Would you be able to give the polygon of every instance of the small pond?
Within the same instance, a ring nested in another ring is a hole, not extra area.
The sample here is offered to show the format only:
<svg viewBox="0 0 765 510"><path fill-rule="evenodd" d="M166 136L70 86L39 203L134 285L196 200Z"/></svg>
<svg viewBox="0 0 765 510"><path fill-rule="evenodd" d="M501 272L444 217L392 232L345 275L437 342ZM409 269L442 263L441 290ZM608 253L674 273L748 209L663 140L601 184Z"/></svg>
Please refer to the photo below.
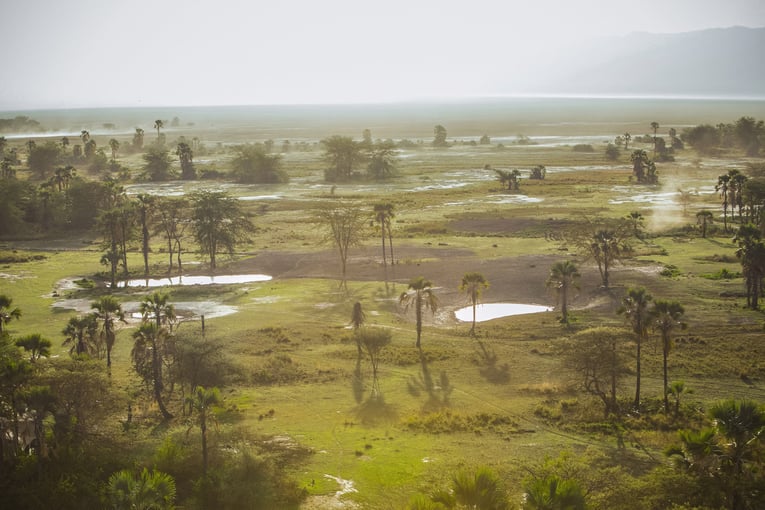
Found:
<svg viewBox="0 0 765 510"><path fill-rule="evenodd" d="M179 276L156 279L136 279L120 282L120 287L150 287L175 286L198 285L226 284L237 284L270 281L273 276L262 274L247 274L245 275L224 275L202 276Z"/></svg>
<svg viewBox="0 0 765 510"><path fill-rule="evenodd" d="M476 306L476 322L481 322L503 317L510 316L552 311L552 307L538 305L511 303L487 303L485 304L480 304ZM468 306L455 311L455 315L458 320L464 322L472 322L473 318L473 311L472 306Z"/></svg>

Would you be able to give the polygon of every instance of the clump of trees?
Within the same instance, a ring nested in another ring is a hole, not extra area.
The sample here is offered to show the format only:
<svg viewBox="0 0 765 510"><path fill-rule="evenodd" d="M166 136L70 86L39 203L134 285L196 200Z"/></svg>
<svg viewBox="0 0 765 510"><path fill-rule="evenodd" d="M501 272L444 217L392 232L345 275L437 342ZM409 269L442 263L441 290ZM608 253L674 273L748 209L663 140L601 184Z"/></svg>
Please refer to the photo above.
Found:
<svg viewBox="0 0 765 510"><path fill-rule="evenodd" d="M333 182L343 182L364 177L379 180L387 179L395 175L397 162L395 144L391 141L381 141L374 143L369 139L361 141L356 141L346 136L335 135L325 139L321 142L324 147L324 154L323 158L327 166L324 173L326 181ZM364 165L366 169L366 174L362 174L361 169Z"/></svg>
<svg viewBox="0 0 765 510"><path fill-rule="evenodd" d="M746 155L754 157L758 156L765 140L765 122L745 115L733 123L721 123L715 126L708 124L702 124L684 130L680 137L682 141L691 145L701 154L710 155L715 155L726 149L737 148L744 151Z"/></svg>
<svg viewBox="0 0 765 510"><path fill-rule="evenodd" d="M244 183L285 183L289 180L286 172L281 167L281 157L277 155L268 154L266 148L256 145L249 144L239 146L235 149L236 155L232 161L232 175L237 182Z"/></svg>

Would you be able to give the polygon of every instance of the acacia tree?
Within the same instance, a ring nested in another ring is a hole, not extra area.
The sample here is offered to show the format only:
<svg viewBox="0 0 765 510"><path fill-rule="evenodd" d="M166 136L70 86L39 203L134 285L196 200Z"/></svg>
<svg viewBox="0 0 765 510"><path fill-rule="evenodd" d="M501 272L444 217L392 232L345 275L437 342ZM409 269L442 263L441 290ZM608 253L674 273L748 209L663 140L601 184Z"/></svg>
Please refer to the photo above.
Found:
<svg viewBox="0 0 765 510"><path fill-rule="evenodd" d="M576 265L572 262L567 260L555 263L551 268L550 273L546 282L546 287L556 290L557 300L561 307L561 322L568 325L568 301L571 290L578 289L578 281L581 276Z"/></svg>
<svg viewBox="0 0 765 510"><path fill-rule="evenodd" d="M687 325L680 321L684 313L684 308L678 301L656 300L653 308L651 312L653 321L653 326L661 333L663 368L663 396L665 412L669 413L669 402L668 397L669 391L668 368L668 358L672 345L671 333L677 328L685 329Z"/></svg>
<svg viewBox="0 0 765 510"><path fill-rule="evenodd" d="M239 201L224 192L208 191L204 190L195 192L191 195L192 213L192 227L194 236L199 246L200 252L209 260L211 270L215 271L217 264L217 254L224 251L233 256L236 244L248 241L250 233L254 230L254 226L245 215Z"/></svg>
<svg viewBox="0 0 765 510"><path fill-rule="evenodd" d="M13 299L6 295L0 293L0 336L2 336L6 326L13 319L19 320L21 318L22 314L21 310L17 307L13 307Z"/></svg>
<svg viewBox="0 0 765 510"><path fill-rule="evenodd" d="M95 320L102 322L102 327L100 335L106 346L107 362L107 368L111 369L111 352L116 340L115 321L120 321L127 324L124 312L120 303L114 296L106 295L91 303L91 308L95 310L94 315Z"/></svg>
<svg viewBox="0 0 765 510"><path fill-rule="evenodd" d="M182 273L182 259L183 243L186 238L186 231L191 224L189 202L183 197L174 198L168 197L159 197L156 203L157 226L164 236L167 243L167 250L169 258L168 274L172 272L174 262L172 257L177 256L177 260L179 272Z"/></svg>
<svg viewBox="0 0 765 510"><path fill-rule="evenodd" d="M372 178L380 180L388 178L396 174L396 165L397 161L395 155L396 152L395 145L392 141L384 141L371 146L370 145L369 161L367 169L368 173Z"/></svg>
<svg viewBox="0 0 765 510"><path fill-rule="evenodd" d="M410 306L414 305L415 309L416 327L417 338L416 341L416 348L421 348L422 317L423 313L423 308L428 308L434 315L438 307L439 303L432 287L432 283L421 276L411 280L408 285L408 289L400 295L399 302L408 310Z"/></svg>
<svg viewBox="0 0 765 510"><path fill-rule="evenodd" d="M571 339L562 346L565 364L570 369L580 378L580 384L586 392L599 398L604 403L604 416L618 412L617 391L617 384L626 371L625 359L619 345L618 340L624 333L617 328L605 327L596 327L583 330L575 334Z"/></svg>
<svg viewBox="0 0 765 510"><path fill-rule="evenodd" d="M630 325L633 332L636 336L636 373L635 396L633 407L639 410L641 387L641 349L643 340L647 337L649 327L651 319L651 312L648 307L653 298L643 287L628 289L627 294L623 297L621 306L616 312L623 315Z"/></svg>
<svg viewBox="0 0 765 510"><path fill-rule="evenodd" d="M392 336L391 331L378 328L367 328L359 328L355 333L356 340L363 350L368 354L372 368L372 396L380 399L381 395L378 378L378 372L381 352L386 346L390 344Z"/></svg>
<svg viewBox="0 0 765 510"><path fill-rule="evenodd" d="M350 180L353 175L353 171L355 167L366 159L362 144L353 140L351 137L347 137L335 135L325 139L321 142L325 150L323 157L324 161L329 165L325 172L325 179L330 182Z"/></svg>
<svg viewBox="0 0 765 510"><path fill-rule="evenodd" d="M362 209L353 204L340 204L324 207L319 213L319 221L323 223L328 232L327 238L337 247L341 265L341 287L347 290L347 282L346 278L348 257L350 249L361 242L362 233L366 220L362 213Z"/></svg>
<svg viewBox="0 0 765 510"><path fill-rule="evenodd" d="M475 334L476 314L476 308L483 289L489 287L489 283L481 273L475 272L468 272L463 275L459 290L466 293L472 306L472 315L473 317L470 332L471 336Z"/></svg>

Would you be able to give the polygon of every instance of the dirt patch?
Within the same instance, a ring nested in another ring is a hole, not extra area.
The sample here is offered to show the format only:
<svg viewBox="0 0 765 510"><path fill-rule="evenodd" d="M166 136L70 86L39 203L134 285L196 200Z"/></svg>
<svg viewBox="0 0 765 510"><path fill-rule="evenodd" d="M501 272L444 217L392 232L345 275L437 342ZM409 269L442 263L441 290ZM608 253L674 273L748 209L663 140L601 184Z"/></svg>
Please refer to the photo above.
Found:
<svg viewBox="0 0 765 510"><path fill-rule="evenodd" d="M456 220L450 223L449 227L452 231L459 232L501 235L508 235L538 237L555 237L558 232L569 230L574 223L570 220L556 219L520 218L485 218L463 219Z"/></svg>

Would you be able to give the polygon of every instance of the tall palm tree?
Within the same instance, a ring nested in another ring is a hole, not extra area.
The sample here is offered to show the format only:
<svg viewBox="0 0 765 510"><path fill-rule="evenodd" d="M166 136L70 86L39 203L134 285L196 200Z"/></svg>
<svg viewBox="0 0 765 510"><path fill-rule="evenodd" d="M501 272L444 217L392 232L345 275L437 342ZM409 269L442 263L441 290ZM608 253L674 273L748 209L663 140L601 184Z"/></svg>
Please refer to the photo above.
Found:
<svg viewBox="0 0 765 510"><path fill-rule="evenodd" d="M643 287L628 289L627 294L622 300L622 304L617 313L624 315L636 336L636 374L635 397L633 405L635 409L638 409L640 404L641 382L641 349L643 340L646 338L651 319L651 312L648 307L653 298Z"/></svg>
<svg viewBox="0 0 765 510"><path fill-rule="evenodd" d="M468 272L463 275L459 290L466 293L472 306L473 318L470 332L471 336L475 334L476 315L476 308L483 289L489 287L489 283L481 273L475 272Z"/></svg>
<svg viewBox="0 0 765 510"><path fill-rule="evenodd" d="M684 314L684 308L678 301L656 300L652 312L652 316L654 323L654 327L661 333L663 362L663 378L664 392L663 396L665 412L669 413L669 403L668 396L669 392L668 369L668 356L671 350L672 345L671 338L671 333L677 328L685 329L688 326L680 320Z"/></svg>
<svg viewBox="0 0 765 510"><path fill-rule="evenodd" d="M159 142L161 137L160 132L160 130L164 127L164 123L162 120L158 119L154 121L154 127L157 131L157 141Z"/></svg>
<svg viewBox="0 0 765 510"><path fill-rule="evenodd" d="M731 176L727 174L722 175L718 176L718 181L715 187L715 191L719 192L722 200L723 211L724 215L724 231L728 232L727 221L727 212L730 205L730 199L729 188Z"/></svg>
<svg viewBox="0 0 765 510"><path fill-rule="evenodd" d="M629 132L625 132L624 136L623 134L624 146L624 150L627 151L628 149L628 145L631 139L631 136Z"/></svg>
<svg viewBox="0 0 765 510"><path fill-rule="evenodd" d="M114 296L106 295L91 303L91 308L95 310L94 315L96 320L102 322L101 337L106 345L107 361L107 367L111 368L111 352L115 342L116 337L115 330L115 321L121 321L126 323L125 316L120 303Z"/></svg>
<svg viewBox="0 0 765 510"><path fill-rule="evenodd" d="M411 280L408 285L408 289L400 295L399 302L404 305L406 311L414 303L415 309L417 338L416 343L417 349L421 348L422 316L423 308L428 308L434 315L438 307L438 300L432 288L432 283L421 276Z"/></svg>
<svg viewBox="0 0 765 510"><path fill-rule="evenodd" d="M0 293L0 337L4 331L4 327L13 319L19 320L21 318L22 314L21 310L17 307L12 307L13 299L6 295Z"/></svg>
<svg viewBox="0 0 765 510"><path fill-rule="evenodd" d="M24 349L25 351L30 352L30 362L33 363L41 357L49 357L51 352L50 349L52 345L51 341L43 337L38 333L37 333L24 336L15 340L15 345Z"/></svg>
<svg viewBox="0 0 765 510"><path fill-rule="evenodd" d="M63 345L71 345L70 352L78 355L97 352L97 325L94 314L87 314L89 315L71 317L63 331L66 338Z"/></svg>
<svg viewBox="0 0 765 510"><path fill-rule="evenodd" d="M657 132L660 126L658 122L654 121L650 124L654 132L653 140L654 148L653 152L654 154L654 158L655 160L657 149Z"/></svg>
<svg viewBox="0 0 765 510"><path fill-rule="evenodd" d="M765 243L762 242L760 230L758 226L751 224L741 225L733 240L737 243L738 247L735 255L739 258L746 281L747 301L747 306L753 309L757 309L759 305L759 298L762 292L763 280L765 276Z"/></svg>
<svg viewBox="0 0 765 510"><path fill-rule="evenodd" d="M208 462L207 429L209 419L215 420L214 414L212 414L212 408L222 401L219 389L215 387L207 389L201 386L198 386L191 397L189 397L189 403L192 409L196 410L198 414L198 422L201 432L203 460L203 474L207 474Z"/></svg>
<svg viewBox="0 0 765 510"><path fill-rule="evenodd" d="M393 211L393 204L385 202L387 203L379 203L374 205L374 210L375 220L380 224L381 232L382 250L384 266L386 273L386 282L387 280L387 269L386 250L385 246L386 240L386 234L391 235L390 225L391 221L394 216ZM393 264L392 245L392 237L390 246L391 256L391 265Z"/></svg>
<svg viewBox="0 0 765 510"><path fill-rule="evenodd" d="M112 163L116 163L116 156L120 146L120 142L113 138L108 141L111 150L112 156Z"/></svg>
<svg viewBox="0 0 765 510"><path fill-rule="evenodd" d="M131 354L136 371L148 382L150 382L153 388L154 398L164 419L168 420L174 417L168 410L164 404L163 395L164 386L162 376L162 354L164 350L163 346L170 335L167 329L152 322L145 322L133 334L134 344Z"/></svg>
<svg viewBox="0 0 765 510"><path fill-rule="evenodd" d="M567 260L555 263L551 268L550 273L546 282L546 286L556 290L557 299L561 306L561 322L568 325L568 300L571 289L578 289L578 281L581 276L576 265L572 262Z"/></svg>
<svg viewBox="0 0 765 510"><path fill-rule="evenodd" d="M712 212L706 209L704 209L696 213L697 223L701 223L702 234L702 238L706 238L708 224L712 224L714 220L714 216Z"/></svg>
<svg viewBox="0 0 765 510"><path fill-rule="evenodd" d="M351 318L351 325L354 331L354 336L356 340L359 357L360 357L362 353L362 349L360 341L358 335L356 334L365 321L366 320L366 316L363 310L360 302L355 302L353 308Z"/></svg>
<svg viewBox="0 0 765 510"><path fill-rule="evenodd" d="M149 247L150 235L149 226L154 208L155 200L152 195L144 194L138 194L136 197L138 203L137 207L138 217L141 228L141 241L142 253L144 261L144 275L148 278L149 270ZM171 265L172 263L172 250L171 252Z"/></svg>

